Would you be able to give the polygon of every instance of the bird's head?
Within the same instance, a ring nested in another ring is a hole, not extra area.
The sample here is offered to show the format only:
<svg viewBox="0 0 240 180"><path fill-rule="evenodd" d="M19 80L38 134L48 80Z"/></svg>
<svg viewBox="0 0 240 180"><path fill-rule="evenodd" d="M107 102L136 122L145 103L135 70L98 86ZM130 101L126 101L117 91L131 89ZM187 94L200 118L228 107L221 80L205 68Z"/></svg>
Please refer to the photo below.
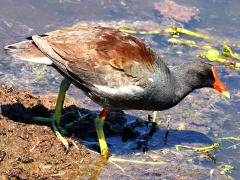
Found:
<svg viewBox="0 0 240 180"><path fill-rule="evenodd" d="M215 66L214 66L211 64L203 62L199 61L201 62L190 62L185 64L185 66L180 67L180 71L182 67L183 68L184 68L183 72L182 77L188 85L194 89L205 87L208 87L213 88L219 92L221 94L229 98L230 98L230 95L228 89L221 81L218 76Z"/></svg>

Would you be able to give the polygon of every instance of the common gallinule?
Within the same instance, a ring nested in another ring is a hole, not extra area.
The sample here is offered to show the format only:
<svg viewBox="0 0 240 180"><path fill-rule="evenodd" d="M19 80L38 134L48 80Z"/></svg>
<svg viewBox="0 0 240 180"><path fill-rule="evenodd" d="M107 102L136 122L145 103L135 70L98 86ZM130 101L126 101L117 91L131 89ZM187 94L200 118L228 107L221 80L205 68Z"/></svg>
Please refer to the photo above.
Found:
<svg viewBox="0 0 240 180"><path fill-rule="evenodd" d="M51 65L65 77L61 84L54 115L55 119L53 125L54 131L66 147L68 145L67 141L59 134L61 115L65 94L71 83L72 83L82 90L87 96L104 108L96 119L96 128L102 156L108 155L108 149L103 130L104 121L109 112L113 110L125 110L130 109L159 111L171 108L180 102L186 96L195 89L206 87L214 88L220 93L229 97L229 93L227 89L219 79L215 68L213 65L197 61L185 63L170 70L159 56L158 56L138 38L111 28L88 25L77 25L75 26L51 32L41 36L35 35L25 41L7 46L5 47L6 51L16 58L24 59L30 61Z"/></svg>

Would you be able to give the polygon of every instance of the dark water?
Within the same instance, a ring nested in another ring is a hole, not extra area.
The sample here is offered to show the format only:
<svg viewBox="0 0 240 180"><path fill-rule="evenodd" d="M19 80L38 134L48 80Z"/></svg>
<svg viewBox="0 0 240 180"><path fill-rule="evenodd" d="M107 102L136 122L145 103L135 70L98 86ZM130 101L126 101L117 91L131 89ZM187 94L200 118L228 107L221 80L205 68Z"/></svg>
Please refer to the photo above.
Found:
<svg viewBox="0 0 240 180"><path fill-rule="evenodd" d="M232 140L219 140L219 138L227 136L239 136L240 126L240 71L234 70L218 65L219 74L223 82L229 87L231 94L230 100L224 98L213 90L203 89L192 93L178 105L170 110L162 112L158 115L158 119L166 121L167 115L171 115L172 119L168 143L165 147L162 142L167 125L163 123L161 127L149 141L149 151L145 154L140 150L132 150L137 144L133 141L123 142L117 137L107 138L111 146L111 151L114 157L136 160L158 161L162 160L168 163L164 165L142 165L134 163L117 163L118 167L110 162L100 173L100 179L156 179L160 178L167 179L176 179L182 177L189 179L210 179L210 172L212 179L224 178L219 172L222 166L228 164L236 168L229 175L237 180L240 175L240 142ZM83 21L91 23L102 21L113 24L122 23L133 23L137 21L150 21L163 28L172 25L172 20L163 17L153 9L155 0L145 0L141 1L133 0L98 0L94 1L80 0L43 0L39 1L31 0L0 0L0 48L2 49L4 45L20 41L33 34L39 34L62 27L72 25ZM188 0L178 0L178 4L197 7L199 13L200 21L193 20L188 23L177 23L189 29L199 29L211 35L215 36L222 41L229 40L240 46L240 4L239 0L204 0L200 1ZM16 61L7 57L0 50L0 83L10 84L19 89L30 89L36 94L45 94L57 92L61 77L54 69L41 65ZM163 56L168 64L175 65L195 59L196 49L177 47L173 47L167 43L167 38L156 35L143 35L139 37L143 38ZM196 153L184 150L178 152L173 146L177 144L186 145L195 147L206 146L218 141L222 147L214 153L217 160L216 164ZM95 109L100 108L83 95L80 90L73 87L69 90L69 95L83 103L86 108ZM148 112L130 111L126 113L146 119ZM176 129L181 125L185 125L186 130L182 131Z"/></svg>

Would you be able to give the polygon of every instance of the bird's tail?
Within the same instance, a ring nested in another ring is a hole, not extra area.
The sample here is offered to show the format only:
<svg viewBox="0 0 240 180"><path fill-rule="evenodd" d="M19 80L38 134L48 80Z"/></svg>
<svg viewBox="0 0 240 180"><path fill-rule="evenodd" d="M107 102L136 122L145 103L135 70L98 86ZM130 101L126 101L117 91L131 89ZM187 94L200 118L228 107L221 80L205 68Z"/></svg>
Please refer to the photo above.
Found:
<svg viewBox="0 0 240 180"><path fill-rule="evenodd" d="M5 46L4 48L6 53L12 56L13 58L21 60L33 62L41 64L52 65L52 61L41 52L36 46L33 42L32 40L27 40L21 42Z"/></svg>

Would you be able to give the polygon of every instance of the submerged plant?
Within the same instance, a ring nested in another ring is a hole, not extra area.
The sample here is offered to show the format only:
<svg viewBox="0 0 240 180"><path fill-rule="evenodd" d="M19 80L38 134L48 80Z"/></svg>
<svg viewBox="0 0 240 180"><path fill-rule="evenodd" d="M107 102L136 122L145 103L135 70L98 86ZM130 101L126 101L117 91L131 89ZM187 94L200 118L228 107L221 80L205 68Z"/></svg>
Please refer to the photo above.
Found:
<svg viewBox="0 0 240 180"><path fill-rule="evenodd" d="M231 171L235 168L232 166L227 164L225 165L221 168L220 174L223 175L229 174L233 172Z"/></svg>

